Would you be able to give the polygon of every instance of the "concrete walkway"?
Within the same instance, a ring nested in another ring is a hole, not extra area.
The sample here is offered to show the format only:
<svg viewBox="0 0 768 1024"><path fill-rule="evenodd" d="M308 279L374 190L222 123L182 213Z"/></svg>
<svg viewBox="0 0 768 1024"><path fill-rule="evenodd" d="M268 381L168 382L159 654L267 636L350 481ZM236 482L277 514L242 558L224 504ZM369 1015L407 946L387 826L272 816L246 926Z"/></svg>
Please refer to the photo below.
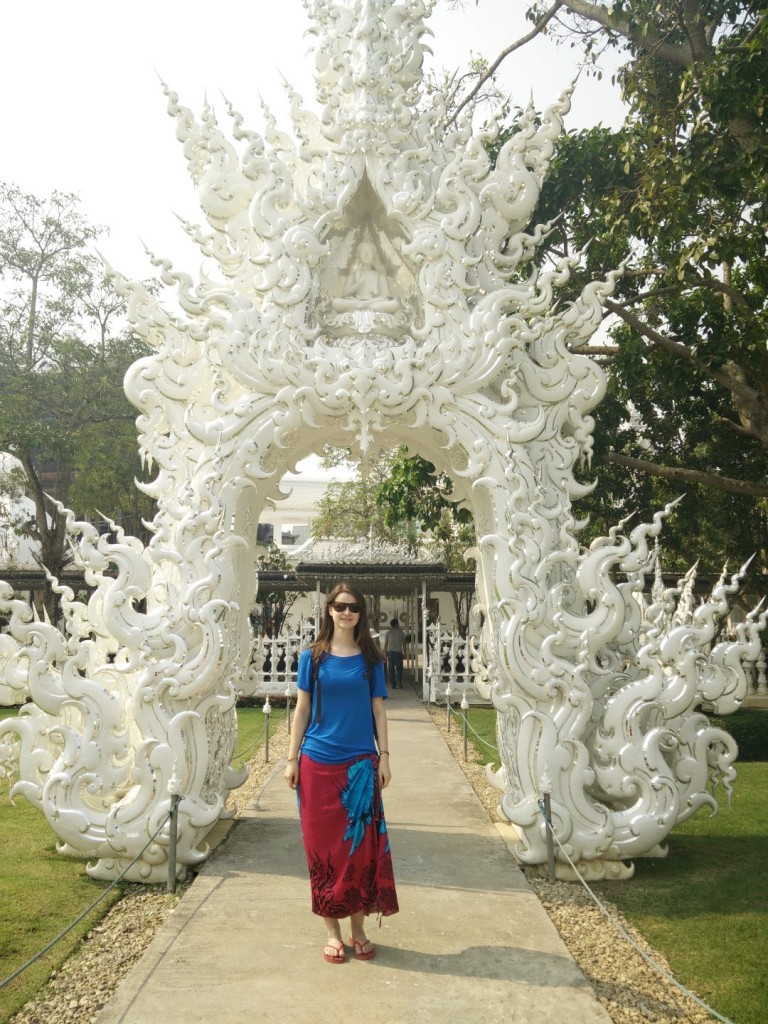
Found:
<svg viewBox="0 0 768 1024"><path fill-rule="evenodd" d="M97 1019L99 1024L328 1024L364 1021L368 1024L549 1024L562 1020L572 1024L611 1024L516 864L501 831L493 825L426 711L409 689L394 691L388 705L393 782L384 795L401 911L377 928L372 918L369 933L378 951L374 961L328 965L321 959L325 927L309 911L309 888L294 795L282 781L283 761L263 788L248 817L231 830L138 963Z"/></svg>

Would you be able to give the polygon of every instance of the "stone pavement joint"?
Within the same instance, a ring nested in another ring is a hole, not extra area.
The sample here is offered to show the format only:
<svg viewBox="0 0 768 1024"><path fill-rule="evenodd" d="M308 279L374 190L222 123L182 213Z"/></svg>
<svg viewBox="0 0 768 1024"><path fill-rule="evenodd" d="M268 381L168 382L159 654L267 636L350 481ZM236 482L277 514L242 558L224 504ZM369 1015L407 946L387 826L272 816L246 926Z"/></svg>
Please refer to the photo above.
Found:
<svg viewBox="0 0 768 1024"><path fill-rule="evenodd" d="M322 958L325 928L310 912L308 875L302 847L295 796L282 779L284 761L279 763L246 816L233 827L97 1019L95 1024L285 1024L332 1024L353 1017L374 1024L546 1024L564 1018L571 1024L607 1024L611 1022L524 877L500 831L493 825L424 707L408 688L395 691L387 702L393 782L383 795L401 911L378 926L371 917L368 932L378 951L375 960L356 962L348 949L345 965L328 965Z"/></svg>

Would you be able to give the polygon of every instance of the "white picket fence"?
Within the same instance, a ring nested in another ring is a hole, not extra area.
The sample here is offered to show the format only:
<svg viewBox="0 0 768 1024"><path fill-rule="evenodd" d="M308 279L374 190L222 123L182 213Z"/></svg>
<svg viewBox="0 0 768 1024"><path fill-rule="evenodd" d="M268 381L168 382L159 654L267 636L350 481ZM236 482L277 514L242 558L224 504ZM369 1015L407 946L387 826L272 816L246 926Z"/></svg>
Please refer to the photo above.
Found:
<svg viewBox="0 0 768 1024"><path fill-rule="evenodd" d="M460 702L465 694L471 704L480 699L475 692L473 682L472 661L477 659L474 636L463 639L457 630L445 631L437 622L426 628L427 652L426 679L423 672L416 672L420 662L415 637L406 647L406 669L415 680L420 675L423 680L423 699L442 703L449 692L452 701ZM302 620L296 631L274 638L263 636L254 638L250 664L238 689L243 696L295 695L299 654L314 641L314 626Z"/></svg>

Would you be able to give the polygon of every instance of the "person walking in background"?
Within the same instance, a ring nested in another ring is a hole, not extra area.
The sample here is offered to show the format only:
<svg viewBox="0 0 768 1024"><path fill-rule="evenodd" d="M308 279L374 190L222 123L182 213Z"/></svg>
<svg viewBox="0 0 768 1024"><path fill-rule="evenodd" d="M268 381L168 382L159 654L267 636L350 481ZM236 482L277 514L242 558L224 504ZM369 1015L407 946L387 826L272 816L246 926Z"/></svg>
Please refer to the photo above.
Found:
<svg viewBox="0 0 768 1024"><path fill-rule="evenodd" d="M398 618L393 618L385 639L385 648L388 665L389 683L393 689L401 687L403 675L404 646L406 637L399 625Z"/></svg>
<svg viewBox="0 0 768 1024"><path fill-rule="evenodd" d="M323 918L328 933L322 956L331 964L343 964L346 956L340 921L349 916L352 927L349 942L357 960L370 960L376 953L365 932L365 917L371 913L390 916L399 910L381 792L391 781L385 699L387 694L382 652L370 632L364 596L355 586L342 582L328 594L317 640L299 656L297 703L291 732L285 780L297 793L302 834L309 869L312 911Z"/></svg>

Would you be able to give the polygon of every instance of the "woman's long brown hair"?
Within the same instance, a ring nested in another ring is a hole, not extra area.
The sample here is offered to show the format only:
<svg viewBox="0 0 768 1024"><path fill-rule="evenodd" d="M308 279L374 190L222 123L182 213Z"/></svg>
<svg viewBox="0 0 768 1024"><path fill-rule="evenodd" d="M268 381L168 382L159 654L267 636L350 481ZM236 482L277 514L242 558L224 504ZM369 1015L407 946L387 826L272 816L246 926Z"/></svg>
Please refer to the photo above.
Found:
<svg viewBox="0 0 768 1024"><path fill-rule="evenodd" d="M373 666L377 663L384 661L384 656L375 640L371 637L365 598L361 591L354 585L343 580L330 592L326 598L323 614L315 643L311 647L313 662L317 668L322 657L330 652L334 628L334 622L330 613L330 605L343 593L349 594L361 609L354 633L354 637L360 648L367 666Z"/></svg>

